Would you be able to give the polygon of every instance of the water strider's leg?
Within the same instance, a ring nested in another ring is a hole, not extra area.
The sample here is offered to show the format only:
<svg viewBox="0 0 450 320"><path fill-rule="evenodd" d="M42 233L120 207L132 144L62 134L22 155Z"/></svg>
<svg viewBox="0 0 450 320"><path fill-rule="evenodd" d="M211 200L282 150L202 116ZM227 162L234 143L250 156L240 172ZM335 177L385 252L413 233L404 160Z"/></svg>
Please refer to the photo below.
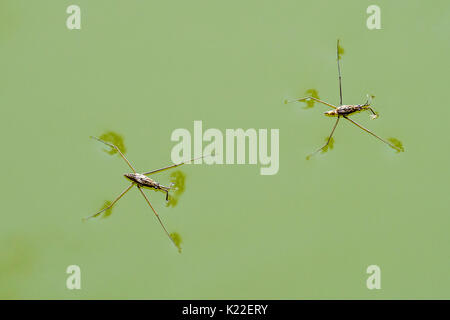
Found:
<svg viewBox="0 0 450 320"><path fill-rule="evenodd" d="M99 141L115 149L125 161L128 165L133 171L135 174L136 172L136 170L134 168L124 155L120 150L118 147L111 143L105 141L93 136L90 137Z"/></svg>
<svg viewBox="0 0 450 320"><path fill-rule="evenodd" d="M94 214L88 217L82 219L85 221L89 219L97 216L101 213L111 208L125 193L129 191L134 184L133 182L132 184L125 189L109 206Z"/></svg>
<svg viewBox="0 0 450 320"><path fill-rule="evenodd" d="M171 183L169 187L164 187L163 189L166 194L166 201L170 200L169 199L169 192L175 184L176 183Z"/></svg>
<svg viewBox="0 0 450 320"><path fill-rule="evenodd" d="M383 139L369 130L351 119L346 116L343 116L343 117L357 126L368 133L372 135L381 141L385 143L394 149L398 151L403 151L401 150L387 141Z"/></svg>
<svg viewBox="0 0 450 320"><path fill-rule="evenodd" d="M308 160L314 155L321 150L327 146L330 142L335 130L340 119L340 116L338 116L336 121L334 125L330 135L325 145L320 148L306 157L307 161Z"/></svg>
<svg viewBox="0 0 450 320"><path fill-rule="evenodd" d="M137 186L139 190L142 194L148 204L154 213L157 218L163 229L174 245L178 248L174 241L168 232L158 214L155 210L151 204L149 200L142 189L138 184Z"/></svg>
<svg viewBox="0 0 450 320"><path fill-rule="evenodd" d="M339 57L339 40L337 40L337 62L338 70L339 86L340 100L340 104L341 106L343 102L342 93L342 84L340 68Z"/></svg>
<svg viewBox="0 0 450 320"><path fill-rule="evenodd" d="M148 175L156 173L173 168L177 167L182 165L193 161L199 159L206 157L207 156L202 156L200 157L191 159L187 161L186 161L176 164L171 165L158 169L143 173L143 175Z"/></svg>
<svg viewBox="0 0 450 320"><path fill-rule="evenodd" d="M321 100L314 97L309 96L307 97L286 101L286 103L299 102L311 99L328 106L334 109L338 108L337 107L331 104Z"/></svg>
<svg viewBox="0 0 450 320"><path fill-rule="evenodd" d="M370 105L371 105L372 99L374 96L367 94L367 100L362 106L366 107L366 109L370 111L373 114L370 116L372 120L378 118L378 113L373 110Z"/></svg>
<svg viewBox="0 0 450 320"><path fill-rule="evenodd" d="M371 118L372 119L374 119L378 118L378 114L370 107L368 107L368 110L372 113Z"/></svg>

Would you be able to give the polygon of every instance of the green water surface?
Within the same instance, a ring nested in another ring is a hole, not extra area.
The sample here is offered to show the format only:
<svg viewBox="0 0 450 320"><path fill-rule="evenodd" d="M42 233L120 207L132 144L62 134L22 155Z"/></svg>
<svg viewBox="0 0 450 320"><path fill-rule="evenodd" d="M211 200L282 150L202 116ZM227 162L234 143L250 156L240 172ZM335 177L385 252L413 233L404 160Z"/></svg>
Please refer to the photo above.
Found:
<svg viewBox="0 0 450 320"><path fill-rule="evenodd" d="M380 0L382 30L368 30L366 8L375 1L238 1L38 0L0 0L0 123L1 147L0 299L343 299L450 298L449 201L448 77L450 49L450 3L446 1ZM127 155L139 171L149 171L171 163L172 131L180 127L193 131L193 120L203 120L203 128L271 128L280 129L280 169L277 175L262 176L257 165L187 165L181 168L182 176L171 176L170 170L154 177L164 185L181 178L186 185L174 204L166 206L163 193L146 192L153 205L182 247L182 254L172 245L137 189L130 190L107 217L82 222L82 218L96 212L128 186L122 174L130 171L123 161L89 136L115 132L122 136ZM376 96L372 106L381 116L373 122L365 112L352 118L385 138L397 138L406 151L398 153L345 120L336 129L333 148L306 161L305 156L323 144L335 121L322 115L328 109L323 105L287 104L282 101L303 96L307 90L314 89L322 100L339 104L335 41L339 38L344 49L341 60L344 104L363 104L367 93ZM73 3L82 7L82 30L66 29L66 8ZM66 289L67 266L80 265L82 276L82 290ZM367 266L380 265L382 289L367 290Z"/></svg>

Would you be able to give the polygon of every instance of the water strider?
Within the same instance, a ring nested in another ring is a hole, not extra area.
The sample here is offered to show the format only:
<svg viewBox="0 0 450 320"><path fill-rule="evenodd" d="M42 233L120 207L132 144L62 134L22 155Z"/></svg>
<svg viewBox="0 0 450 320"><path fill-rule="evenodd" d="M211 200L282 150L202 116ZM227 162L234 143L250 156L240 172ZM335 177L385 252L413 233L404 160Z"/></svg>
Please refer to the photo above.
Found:
<svg viewBox="0 0 450 320"><path fill-rule="evenodd" d="M307 156L307 160L318 152L325 149L330 143L335 130L339 122L340 118L344 118L388 145L399 152L404 151L403 147L394 145L375 134L371 131L348 117L349 116L359 112L366 111L371 111L371 119L376 119L378 115L371 107L371 98L374 97L368 95L366 103L359 105L342 105L342 80L339 61L340 59L340 52L339 39L337 42L337 60L339 83L340 105L337 107L331 104L321 100L317 97L310 96L302 98L289 101L285 103L305 101L307 102L312 100L323 104L334 109L323 113L327 116L337 118L335 123L325 145L318 149L314 152Z"/></svg>
<svg viewBox="0 0 450 320"><path fill-rule="evenodd" d="M96 213L84 219L85 220L95 217L107 210L111 209L113 205L125 195L133 186L137 187L156 216L163 229L174 245L179 248L176 242L168 232L158 214L151 204L148 198L142 189L142 188L146 188L164 192L166 195L166 202L169 198L169 192L173 185L172 183L169 187L163 185L146 176L148 175L156 173L183 165L196 159L192 159L187 161L176 164L171 165L158 169L143 173L137 173L135 169L117 146L111 143L105 141L96 137L91 137L109 146L117 151L131 169L134 172L124 174L124 177L132 183L118 195L116 199L111 202L108 206Z"/></svg>

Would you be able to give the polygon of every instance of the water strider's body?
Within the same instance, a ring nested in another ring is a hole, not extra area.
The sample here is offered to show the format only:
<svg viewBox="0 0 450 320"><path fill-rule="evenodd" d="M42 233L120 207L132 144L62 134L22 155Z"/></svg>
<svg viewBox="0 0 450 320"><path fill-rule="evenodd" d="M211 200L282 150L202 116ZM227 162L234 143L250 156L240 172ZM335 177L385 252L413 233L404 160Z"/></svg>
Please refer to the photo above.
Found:
<svg viewBox="0 0 450 320"><path fill-rule="evenodd" d="M343 105L342 100L342 92L341 77L339 61L339 39L337 45L337 60L339 80L340 104L337 106L321 100L317 97L310 96L290 101L286 101L286 103L290 102L299 101L308 101L312 100L321 103L333 109L324 113L327 117L335 117L337 118L335 123L325 145L324 145L311 154L307 156L307 160L313 155L320 151L325 149L330 143L335 130L340 119L343 118L349 121L363 130L367 132L388 145L399 152L403 151L403 149L396 146L381 138L372 132L355 121L348 117L352 115L367 110L371 112L371 119L377 119L378 115L371 107L371 98L374 97L368 95L368 99L366 103L357 105Z"/></svg>
<svg viewBox="0 0 450 320"><path fill-rule="evenodd" d="M153 189L157 191L162 191L166 193L166 200L168 200L168 193L170 190L172 186L168 187L167 187L144 175L139 173L127 173L123 176L132 182L142 187Z"/></svg>
<svg viewBox="0 0 450 320"><path fill-rule="evenodd" d="M376 114L368 104L362 104L360 105L344 105L340 106L335 109L328 111L324 113L326 116L334 117L339 116L347 116L358 113L363 111L368 110L372 111L374 117Z"/></svg>

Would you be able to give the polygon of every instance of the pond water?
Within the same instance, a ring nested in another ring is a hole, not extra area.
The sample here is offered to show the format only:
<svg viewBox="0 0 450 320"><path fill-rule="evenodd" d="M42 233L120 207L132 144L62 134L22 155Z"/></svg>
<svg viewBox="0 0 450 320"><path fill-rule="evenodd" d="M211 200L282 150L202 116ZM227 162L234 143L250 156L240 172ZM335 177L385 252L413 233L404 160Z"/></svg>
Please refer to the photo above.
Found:
<svg viewBox="0 0 450 320"><path fill-rule="evenodd" d="M3 0L0 5L0 92L2 148L0 182L2 204L0 230L0 298L85 299L205 299L400 298L450 298L449 215L448 189L450 152L448 146L448 59L450 52L450 2L436 0L431 7L423 1L380 1L382 30L369 30L366 25L368 1L230 1L146 2L133 0L77 1L82 13L82 30L68 30L65 26L67 2ZM182 250L181 255L171 243L137 188L132 189L102 218L81 221L110 202L128 185L123 175L131 170L117 154L109 154L107 147L88 137L115 133L122 138L125 154L140 173L171 164L172 132L179 127L192 130L194 121L200 119L207 128L280 129L280 163L277 175L261 175L258 165L187 165L152 176L164 185L185 184L172 203L166 204L163 192L146 191L147 196ZM285 104L283 100L303 97L307 91L334 105L339 103L335 40L342 41L341 64L344 104L364 104L367 94L375 95L372 106L380 118L371 120L367 111L351 118L383 138L403 145L404 152L397 152L347 121L340 121L327 152L304 159L326 141L335 120L325 117L326 105L298 103ZM66 290L67 266L80 265L82 275L82 290ZM382 290L366 289L366 268L378 264L382 273Z"/></svg>

